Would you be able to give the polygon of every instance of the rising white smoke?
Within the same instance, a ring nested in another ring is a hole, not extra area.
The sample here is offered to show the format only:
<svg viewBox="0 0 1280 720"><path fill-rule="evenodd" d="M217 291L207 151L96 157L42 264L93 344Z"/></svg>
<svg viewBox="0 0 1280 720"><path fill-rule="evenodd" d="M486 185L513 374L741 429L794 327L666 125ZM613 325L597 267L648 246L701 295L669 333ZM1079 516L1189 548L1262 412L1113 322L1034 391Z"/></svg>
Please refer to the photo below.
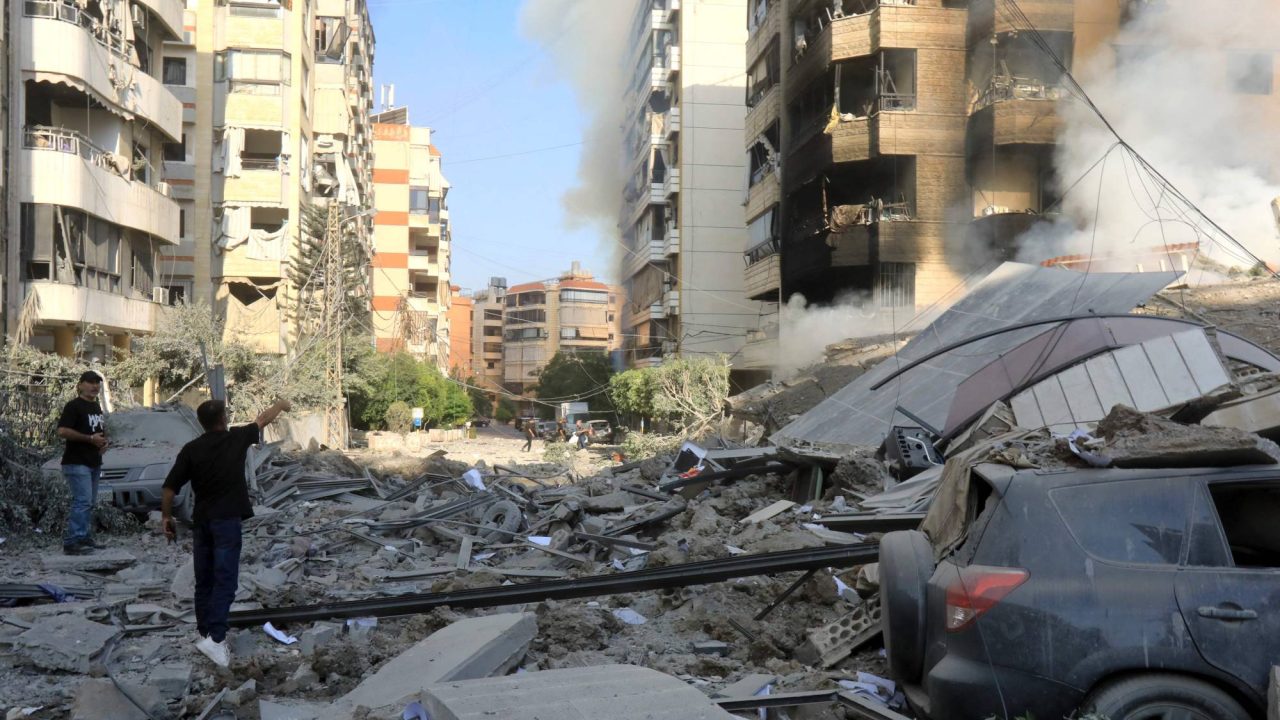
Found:
<svg viewBox="0 0 1280 720"><path fill-rule="evenodd" d="M934 320L947 307L941 303L923 312L918 312L912 307L890 308L879 307L871 297L864 293L850 293L837 298L836 302L828 306L810 306L805 298L797 292L780 308L779 321L782 337L780 345L784 348L779 354L775 371L775 378L784 379L792 376L798 371L822 361L827 347L832 344L855 338L891 337L914 334ZM954 295L956 300L963 295L961 291Z"/></svg>
<svg viewBox="0 0 1280 720"><path fill-rule="evenodd" d="M1270 261L1280 260L1280 246L1270 204L1279 195L1280 137L1274 126L1277 111L1273 95L1241 92L1246 86L1270 86L1275 62L1271 51L1251 56L1252 49L1274 47L1275 29L1280 26L1280 10L1274 2L1245 1L1229 9L1184 1L1150 4L1094 57L1077 59L1074 75L1121 137L1198 207L1257 256ZM1247 268L1252 264L1241 250L1230 251L1198 234L1192 225L1208 225L1191 214L1181 223L1175 214L1186 207L1170 198L1119 148L1064 198L1062 219L1053 226L1039 228L1020 239L1020 259L1031 263L1063 254L1111 254L1200 240L1203 256L1228 266ZM1080 177L1114 145L1116 139L1084 104L1068 99L1058 107L1065 124L1054 157L1058 176L1065 186Z"/></svg>
<svg viewBox="0 0 1280 720"><path fill-rule="evenodd" d="M570 222L576 226L587 224L601 228L607 257L618 257L617 220L627 179L623 165L625 107L623 102L630 76L627 60L628 34L639 0L526 0L522 10L522 29L525 35L543 46L551 58L558 77L569 79L579 105L588 118L579 170L578 185L565 193L563 200Z"/></svg>

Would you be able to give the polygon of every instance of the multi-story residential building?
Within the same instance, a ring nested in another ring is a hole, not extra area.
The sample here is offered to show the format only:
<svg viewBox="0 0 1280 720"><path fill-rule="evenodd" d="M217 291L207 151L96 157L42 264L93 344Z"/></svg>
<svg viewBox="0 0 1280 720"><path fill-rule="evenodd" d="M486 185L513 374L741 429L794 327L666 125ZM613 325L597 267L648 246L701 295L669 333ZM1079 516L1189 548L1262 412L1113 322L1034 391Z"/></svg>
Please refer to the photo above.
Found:
<svg viewBox="0 0 1280 720"><path fill-rule="evenodd" d="M504 380L503 357L503 319L507 289L507 280L502 277L491 277L487 287L474 293L472 309L472 336L471 347L473 376L477 379L478 385L494 393L502 389Z"/></svg>
<svg viewBox="0 0 1280 720"><path fill-rule="evenodd" d="M131 336L153 332L161 306L159 252L178 241L180 216L161 162L166 145L182 141L183 105L163 83L165 42L182 37L184 20L181 0L144 0L72 3L55 0L29 0L7 4L7 107L5 188L7 192L6 307L9 332L30 331L30 343L69 357L79 344L83 352L107 360L116 349L128 349ZM84 334L90 327L103 334L92 338Z"/></svg>
<svg viewBox="0 0 1280 720"><path fill-rule="evenodd" d="M300 6L288 0L230 0L224 3L194 2L186 12L182 35L166 44L163 81L182 101L183 132L179 142L165 148L165 164L181 208L181 242L162 256L169 302L185 299L207 302L226 323L226 334L267 354L300 351L295 323L298 297L311 289L290 287L289 267L301 254L304 208L314 204L341 203L344 238L368 248L373 218L360 214L371 198L371 133L373 34L364 0L320 0Z"/></svg>
<svg viewBox="0 0 1280 720"><path fill-rule="evenodd" d="M627 120L624 152L630 180L624 195L620 217L621 239L627 249L620 274L628 297L623 313L628 363L636 365L654 364L665 355L725 354L735 357L742 348L747 328L754 327L761 305L745 297L739 257L748 237L741 217L747 172L741 141L746 110L743 104L746 32L741 19L746 11L746 0L643 0L633 21L627 53L632 80L624 101Z"/></svg>
<svg viewBox="0 0 1280 720"><path fill-rule="evenodd" d="M440 152L431 144L431 129L409 125L407 109L403 108L375 115L373 127L375 161L373 175L375 186L374 253L372 265L372 322L377 350L384 352L406 351L430 360L446 373L450 370L450 233L447 197L449 185L442 172Z"/></svg>
<svg viewBox="0 0 1280 720"><path fill-rule="evenodd" d="M510 393L518 395L528 394L542 369L557 352L601 351L611 352L621 347L620 326L621 290L596 280L575 261L569 271L554 279L518 284L506 290L504 302L502 348L503 387Z"/></svg>
<svg viewBox="0 0 1280 720"><path fill-rule="evenodd" d="M451 296L448 317L450 332L449 372L456 377L468 378L473 372L473 325L474 299L457 285L452 285L450 289Z"/></svg>
<svg viewBox="0 0 1280 720"><path fill-rule="evenodd" d="M799 293L811 302L830 303L853 294L872 311L889 311L907 319L946 296L985 260L1016 255L1015 239L1059 199L1052 161L1060 130L1061 72L999 0L751 0L748 11L746 148L749 161L744 278L749 298L777 303ZM1113 48L1114 35L1141 0L1037 0L1018 4L1054 52L1070 67ZM742 357L765 366L787 339L774 314L752 330ZM1274 96L1258 104L1275 108ZM1273 64L1271 50L1261 64Z"/></svg>

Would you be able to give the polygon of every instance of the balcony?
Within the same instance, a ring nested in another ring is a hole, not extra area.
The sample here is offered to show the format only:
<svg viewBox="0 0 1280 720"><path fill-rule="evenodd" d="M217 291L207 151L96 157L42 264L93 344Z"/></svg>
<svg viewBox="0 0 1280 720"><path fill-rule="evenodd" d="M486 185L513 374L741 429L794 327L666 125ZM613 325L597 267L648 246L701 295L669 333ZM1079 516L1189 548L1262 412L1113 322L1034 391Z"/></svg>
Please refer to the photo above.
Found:
<svg viewBox="0 0 1280 720"><path fill-rule="evenodd" d="M16 59L22 72L43 77L58 75L65 77L73 87L89 92L122 110L127 115L136 115L157 127L173 140L178 140L182 133L182 104L160 81L133 65L123 37L106 31L96 19L80 12L77 6L42 0L25 0L23 4L24 15L17 31L30 41L18 44L21 53ZM121 72L127 85L118 91L111 79L121 80Z"/></svg>
<svg viewBox="0 0 1280 720"><path fill-rule="evenodd" d="M678 256L681 248L680 239L680 230L672 226L668 226L665 233L663 241L664 250L663 250L665 257L672 258Z"/></svg>
<svg viewBox="0 0 1280 720"><path fill-rule="evenodd" d="M674 316L679 315L680 309L680 292L675 289L665 290L663 297L663 303L665 310L667 316Z"/></svg>
<svg viewBox="0 0 1280 720"><path fill-rule="evenodd" d="M628 250L624 265L625 277L631 277L638 273L648 264L665 261L663 240L659 239L653 239L638 249Z"/></svg>
<svg viewBox="0 0 1280 720"><path fill-rule="evenodd" d="M661 186L663 190L662 194L665 202L665 199L678 194L680 190L680 170L677 168L669 168L665 179Z"/></svg>
<svg viewBox="0 0 1280 720"><path fill-rule="evenodd" d="M658 7L650 11L650 30L667 30L671 29L669 14L667 7Z"/></svg>
<svg viewBox="0 0 1280 720"><path fill-rule="evenodd" d="M781 194L780 189L780 181L777 173L771 171L764 174L760 179L749 188L745 215L748 219L756 217L768 208L779 203Z"/></svg>
<svg viewBox="0 0 1280 720"><path fill-rule="evenodd" d="M272 3L263 5L236 4L228 7L224 25L226 37L225 46L230 47L283 48L289 47L290 36L282 8L278 5Z"/></svg>
<svg viewBox="0 0 1280 720"><path fill-rule="evenodd" d="M184 6L182 0L134 0L150 10L160 21L173 39L181 39L184 32Z"/></svg>
<svg viewBox="0 0 1280 720"><path fill-rule="evenodd" d="M272 83L259 83L236 81L225 82L226 92L220 97L215 94L215 102L220 100L223 104L223 116L225 125L251 128L286 127L289 121L285 102L288 86Z"/></svg>
<svg viewBox="0 0 1280 720"><path fill-rule="evenodd" d="M734 362L734 367L738 369L759 370L768 370L778 365L779 349L779 327L775 324L759 330L749 331L744 346Z"/></svg>
<svg viewBox="0 0 1280 720"><path fill-rule="evenodd" d="M663 115L663 137L669 140L681 131L681 121L680 108L677 106L673 106Z"/></svg>
<svg viewBox="0 0 1280 720"><path fill-rule="evenodd" d="M753 259L754 250L747 253L747 259L749 263L744 272L744 292L748 298L754 300L778 301L777 293L780 287L780 256L776 251L776 243L768 241L772 248L767 255Z"/></svg>
<svg viewBox="0 0 1280 720"><path fill-rule="evenodd" d="M752 142L781 117L781 92L777 83L764 90L754 103L750 103L744 123L744 135Z"/></svg>
<svg viewBox="0 0 1280 720"><path fill-rule="evenodd" d="M676 45L672 45L667 48L665 60L666 76L669 79L679 73L681 61L681 48Z"/></svg>
<svg viewBox="0 0 1280 720"><path fill-rule="evenodd" d="M997 7L999 0L974 0L969 5L968 40L970 44L985 40L992 35L1024 31L1020 23L1015 24L1014 16ZM1021 0L1018 4L1022 12L1038 32L1073 32L1075 23L1075 0Z"/></svg>
<svg viewBox="0 0 1280 720"><path fill-rule="evenodd" d="M57 205L76 208L109 221L147 233L166 243L176 244L178 240L178 205L169 196L169 185L158 181L149 182L134 178L127 159L99 148L80 134L66 129L34 126L23 132L22 177L18 183L20 202Z"/></svg>
<svg viewBox="0 0 1280 720"><path fill-rule="evenodd" d="M1062 121L1056 110L1058 101L1068 96L1062 88L1030 80L1006 77L995 79L979 100L969 122L970 140L988 147L993 140L996 145L1019 144L1051 145L1055 143L1062 128Z"/></svg>
<svg viewBox="0 0 1280 720"><path fill-rule="evenodd" d="M27 295L36 295L39 310L36 322L42 325L53 324L90 325L112 332L126 332L148 334L154 332L160 305L147 299L123 296L100 290L51 281L29 281L25 283Z"/></svg>
<svg viewBox="0 0 1280 720"><path fill-rule="evenodd" d="M436 255L416 254L410 252L407 261L407 266L409 270L420 271L429 275L439 277L441 273L441 268Z"/></svg>
<svg viewBox="0 0 1280 720"><path fill-rule="evenodd" d="M648 317L651 320L661 320L665 318L665 312L663 304L660 302L656 302L649 306Z"/></svg>
<svg viewBox="0 0 1280 720"><path fill-rule="evenodd" d="M667 0L667 16L669 22L674 22L675 18L675 15L679 13L681 9L681 0Z"/></svg>
<svg viewBox="0 0 1280 720"><path fill-rule="evenodd" d="M290 176L287 171L268 164L254 165L245 159L243 167L238 177L225 177L223 187L222 202L235 205L245 205L259 207L282 206L288 197L287 188Z"/></svg>
<svg viewBox="0 0 1280 720"><path fill-rule="evenodd" d="M750 28L750 33L746 48L746 57L748 61L759 56L762 51L781 33L783 14L781 8L782 2L775 1L767 4L765 14L756 18L754 28ZM749 0L749 6L753 8L757 7L756 0Z"/></svg>

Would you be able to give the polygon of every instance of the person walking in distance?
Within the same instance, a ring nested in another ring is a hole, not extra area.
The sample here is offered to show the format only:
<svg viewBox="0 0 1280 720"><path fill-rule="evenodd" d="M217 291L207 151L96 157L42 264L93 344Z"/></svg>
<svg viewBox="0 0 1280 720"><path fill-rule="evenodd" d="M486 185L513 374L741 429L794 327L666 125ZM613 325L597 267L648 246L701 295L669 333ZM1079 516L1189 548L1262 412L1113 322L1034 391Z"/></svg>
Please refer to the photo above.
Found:
<svg viewBox="0 0 1280 720"><path fill-rule="evenodd" d="M95 540L93 534L92 508L97 496L103 455L108 445L105 433L105 416L98 401L103 379L96 372L88 371L81 375L76 387L78 396L65 405L57 424L57 435L66 441L62 462L62 473L70 489L71 501L69 516L63 538L63 552L70 555L89 554L105 546Z"/></svg>
<svg viewBox="0 0 1280 720"><path fill-rule="evenodd" d="M536 433L534 423L524 423L524 433L526 441L521 451L531 451L533 441L536 437Z"/></svg>
<svg viewBox="0 0 1280 720"><path fill-rule="evenodd" d="M205 433L181 449L163 486L162 501L162 521L164 534L172 542L177 536L171 509L177 492L190 481L194 495L193 524L193 547L195 582L194 600L198 633L202 637L195 646L218 666L227 667L230 661L226 638L230 608L237 590L241 544L241 522L253 516L245 474L246 455L250 446L260 443L262 430L276 419L280 413L291 409L290 401L280 400L259 414L253 423L229 429L225 401L209 399L197 408L197 417Z"/></svg>
<svg viewBox="0 0 1280 720"><path fill-rule="evenodd" d="M589 429L580 418L575 423L574 436L578 449L584 449L588 446Z"/></svg>

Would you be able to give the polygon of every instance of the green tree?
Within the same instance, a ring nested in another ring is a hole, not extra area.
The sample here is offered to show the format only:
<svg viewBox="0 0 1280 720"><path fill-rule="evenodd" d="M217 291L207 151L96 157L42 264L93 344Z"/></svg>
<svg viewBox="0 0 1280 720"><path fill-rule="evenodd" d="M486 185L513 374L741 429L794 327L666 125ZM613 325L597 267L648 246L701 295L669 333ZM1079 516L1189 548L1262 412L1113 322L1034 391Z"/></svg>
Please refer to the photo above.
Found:
<svg viewBox="0 0 1280 720"><path fill-rule="evenodd" d="M618 412L663 420L677 427L685 434L696 433L722 416L729 391L729 365L724 357L673 358L656 367L630 370L611 377L609 385L609 394Z"/></svg>
<svg viewBox="0 0 1280 720"><path fill-rule="evenodd" d="M656 414L654 406L655 374L652 368L640 368L628 370L613 376L609 383L609 395L618 413L635 418L653 418Z"/></svg>
<svg viewBox="0 0 1280 720"><path fill-rule="evenodd" d="M542 370L534 391L539 398L552 403L586 401L591 412L610 411L614 409L607 392L614 371L609 356L600 351L585 351L570 353L561 351L556 353ZM552 408L540 405L540 411L546 413L552 412Z"/></svg>
<svg viewBox="0 0 1280 720"><path fill-rule="evenodd" d="M411 409L407 403L398 400L390 404L388 408L384 419L386 428L393 432L404 433L409 432L412 428L412 414Z"/></svg>
<svg viewBox="0 0 1280 720"><path fill-rule="evenodd" d="M350 397L353 422L364 429L373 429L385 426L388 410L394 402L405 402L409 408L421 407L424 411L424 422L429 426L452 426L466 421L474 412L470 396L459 384L441 374L434 365L417 359L408 353L372 353L361 358L356 371L360 379L351 383L352 392Z"/></svg>
<svg viewBox="0 0 1280 720"><path fill-rule="evenodd" d="M505 424L509 422L515 418L519 409L514 402L510 398L504 397L500 397L495 412L495 420L500 423Z"/></svg>

